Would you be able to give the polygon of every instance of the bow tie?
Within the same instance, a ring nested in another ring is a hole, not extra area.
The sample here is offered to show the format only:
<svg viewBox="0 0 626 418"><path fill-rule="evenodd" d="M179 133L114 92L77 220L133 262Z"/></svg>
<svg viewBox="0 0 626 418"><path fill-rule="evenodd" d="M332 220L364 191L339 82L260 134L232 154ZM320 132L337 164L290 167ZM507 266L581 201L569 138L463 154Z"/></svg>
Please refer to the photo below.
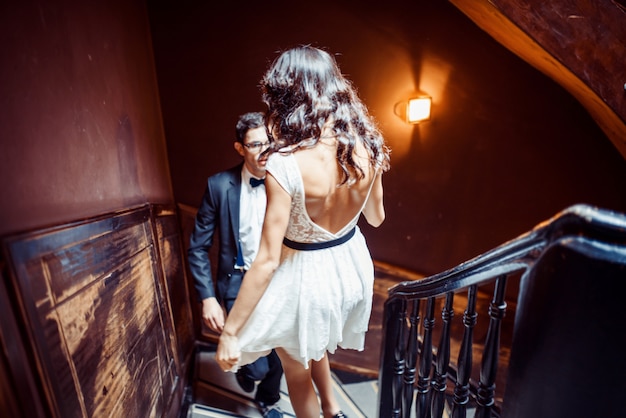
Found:
<svg viewBox="0 0 626 418"><path fill-rule="evenodd" d="M254 188L262 184L264 184L264 179L256 179L258 178L251 177L250 179L250 183L253 188Z"/></svg>

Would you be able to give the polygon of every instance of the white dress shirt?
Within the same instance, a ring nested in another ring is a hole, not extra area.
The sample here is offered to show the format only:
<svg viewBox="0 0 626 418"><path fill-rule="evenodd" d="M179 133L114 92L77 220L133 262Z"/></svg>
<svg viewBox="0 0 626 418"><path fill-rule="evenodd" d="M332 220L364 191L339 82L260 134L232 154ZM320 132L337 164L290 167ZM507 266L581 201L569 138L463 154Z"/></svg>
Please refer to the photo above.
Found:
<svg viewBox="0 0 626 418"><path fill-rule="evenodd" d="M239 215L240 229L239 233L245 268L247 270L256 256L259 247L263 223L266 207L266 193L264 184L253 188L250 184L250 178L253 177L244 165L241 174L242 181L240 199L240 213Z"/></svg>

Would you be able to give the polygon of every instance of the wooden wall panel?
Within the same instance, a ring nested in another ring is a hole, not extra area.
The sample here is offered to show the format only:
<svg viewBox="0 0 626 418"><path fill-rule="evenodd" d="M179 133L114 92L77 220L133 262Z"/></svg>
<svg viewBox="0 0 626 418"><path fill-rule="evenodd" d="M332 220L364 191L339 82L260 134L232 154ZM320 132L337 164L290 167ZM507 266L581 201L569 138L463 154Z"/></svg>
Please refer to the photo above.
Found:
<svg viewBox="0 0 626 418"><path fill-rule="evenodd" d="M172 341L179 354L178 361L184 371L189 361L189 356L192 352L195 339L194 335L193 316L190 301L189 287L185 270L186 254L183 248L181 229L178 216L175 208L154 207L153 213L155 232L158 244L157 248L163 270L163 277L165 281L165 290L167 291L175 333L171 337L176 337L176 341Z"/></svg>
<svg viewBox="0 0 626 418"><path fill-rule="evenodd" d="M46 415L45 404L33 370L27 354L28 351L19 337L19 329L20 325L14 304L14 296L6 285L8 276L4 262L0 258L0 411L3 416L15 418L28 417L40 417Z"/></svg>
<svg viewBox="0 0 626 418"><path fill-rule="evenodd" d="M194 285L194 280L187 263L186 258L184 264L188 278L191 306L195 309L197 313L194 317L194 325L196 340L213 344L217 344L219 336L206 325L201 319L201 303ZM197 212L197 208L182 204L178 204L177 207L179 215L179 222L181 230L183 246L183 255L186 257L191 235L195 227L195 219ZM218 252L216 246L209 251L209 257L211 261L212 268L215 269L218 263ZM219 242L219 231L215 231L214 242Z"/></svg>
<svg viewBox="0 0 626 418"><path fill-rule="evenodd" d="M30 335L38 365L56 417L167 416L173 399L182 382L179 358L184 356L178 352L168 293L176 293L164 286L162 271L176 271L176 267L163 268L155 243L150 207L144 207L106 217L12 238L5 245L16 280L15 285L26 314L27 330ZM167 262L178 262L174 256L167 256Z"/></svg>
<svg viewBox="0 0 626 418"><path fill-rule="evenodd" d="M0 356L0 411L9 416L16 417L20 417L19 406L17 400L13 395L13 389L11 386L11 379L9 375L9 368L5 358Z"/></svg>

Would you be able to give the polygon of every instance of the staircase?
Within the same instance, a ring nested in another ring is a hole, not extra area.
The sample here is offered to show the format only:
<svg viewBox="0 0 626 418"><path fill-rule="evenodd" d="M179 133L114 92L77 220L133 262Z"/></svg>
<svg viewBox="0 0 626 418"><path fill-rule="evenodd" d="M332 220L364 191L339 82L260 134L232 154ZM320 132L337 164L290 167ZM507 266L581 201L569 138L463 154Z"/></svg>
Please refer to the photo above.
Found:
<svg viewBox="0 0 626 418"><path fill-rule="evenodd" d="M180 418L256 418L262 416L255 406L254 399L254 392L246 393L239 387L234 374L221 371L214 358L216 346L208 345L198 349L195 358L195 368L189 395L186 404L182 408ZM333 370L334 387L336 396L341 406L342 411L350 418L372 418L377 417L379 384L377 378L357 374L341 370ZM284 375L281 384L281 399L278 404L286 417L296 417L291 405ZM447 418L451 416L452 392L447 395L447 402L443 417ZM466 418L473 418L475 408L469 406ZM415 410L410 416L415 418Z"/></svg>
<svg viewBox="0 0 626 418"><path fill-rule="evenodd" d="M208 345L198 349L195 356L195 364L191 390L193 392L188 400L188 405L181 414L181 418L236 417L256 418L262 416L255 406L254 399L254 392L246 393L239 386L233 373L223 372L217 364L214 358L216 346ZM349 418L367 418L375 416L378 393L378 385L376 379L359 376L348 372L334 371L333 376L335 393L343 411ZM278 404L284 413L285 417L296 417L291 405L285 380L283 375L281 386L281 399Z"/></svg>

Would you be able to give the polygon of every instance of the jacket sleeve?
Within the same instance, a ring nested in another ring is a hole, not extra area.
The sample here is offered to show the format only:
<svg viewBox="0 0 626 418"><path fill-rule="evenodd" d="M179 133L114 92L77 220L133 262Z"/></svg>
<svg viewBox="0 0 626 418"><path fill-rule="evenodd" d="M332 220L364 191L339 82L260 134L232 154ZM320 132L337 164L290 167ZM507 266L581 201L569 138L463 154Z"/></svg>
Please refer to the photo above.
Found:
<svg viewBox="0 0 626 418"><path fill-rule="evenodd" d="M197 213L195 221L195 226L190 238L190 245L188 249L188 264L193 277L198 296L200 300L216 296L212 273L209 251L213 243L214 233L219 220L219 209L216 203L216 198L212 190L211 179L209 179L203 197L201 205Z"/></svg>

